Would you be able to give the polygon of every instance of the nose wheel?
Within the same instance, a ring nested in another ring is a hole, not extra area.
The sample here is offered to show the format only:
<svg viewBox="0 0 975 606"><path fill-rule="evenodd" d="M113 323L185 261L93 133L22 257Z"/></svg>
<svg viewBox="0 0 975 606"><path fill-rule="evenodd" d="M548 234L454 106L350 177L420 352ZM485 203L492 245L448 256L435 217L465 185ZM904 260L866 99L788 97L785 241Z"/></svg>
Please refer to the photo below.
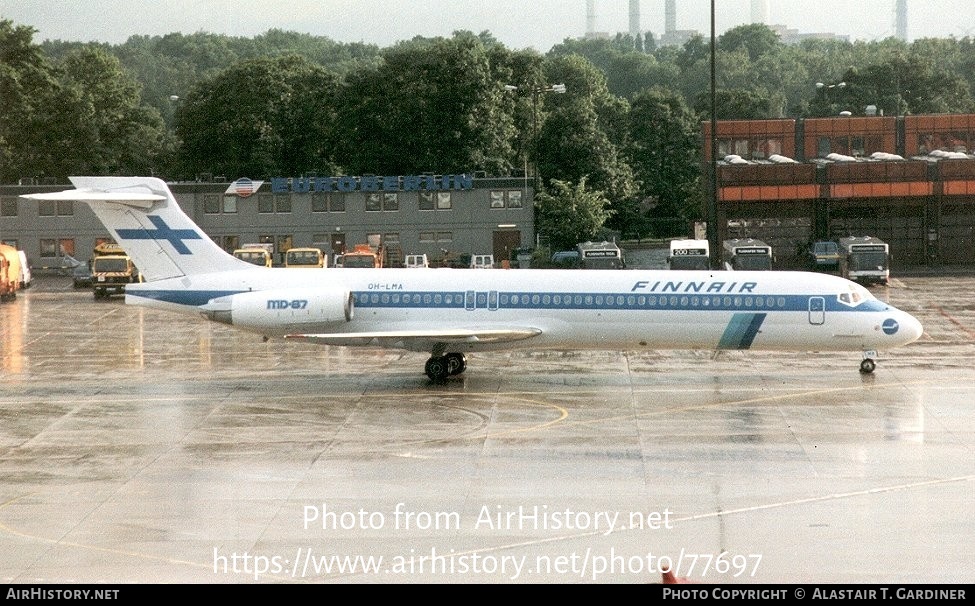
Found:
<svg viewBox="0 0 975 606"><path fill-rule="evenodd" d="M872 359L868 358L861 361L859 370L863 374L870 374L874 371L876 367L876 362Z"/></svg>

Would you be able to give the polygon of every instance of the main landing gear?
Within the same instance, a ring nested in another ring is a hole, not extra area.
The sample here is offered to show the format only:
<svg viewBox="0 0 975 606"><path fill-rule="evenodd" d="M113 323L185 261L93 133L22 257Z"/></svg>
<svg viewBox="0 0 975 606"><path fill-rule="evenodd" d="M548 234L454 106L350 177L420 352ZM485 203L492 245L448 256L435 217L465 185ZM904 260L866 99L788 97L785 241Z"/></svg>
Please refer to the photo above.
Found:
<svg viewBox="0 0 975 606"><path fill-rule="evenodd" d="M467 364L466 356L462 353L454 352L443 354L439 354L436 351L427 361L425 367L425 373L434 382L441 383L445 381L448 376L454 376L462 373L466 370Z"/></svg>

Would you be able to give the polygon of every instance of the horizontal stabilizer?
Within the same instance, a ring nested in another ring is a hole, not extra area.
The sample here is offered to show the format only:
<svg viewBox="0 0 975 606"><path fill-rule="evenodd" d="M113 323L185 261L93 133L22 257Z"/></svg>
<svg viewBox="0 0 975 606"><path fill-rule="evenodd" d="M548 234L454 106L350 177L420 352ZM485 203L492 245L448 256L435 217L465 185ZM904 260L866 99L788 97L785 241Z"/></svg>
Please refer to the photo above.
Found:
<svg viewBox="0 0 975 606"><path fill-rule="evenodd" d="M86 189L76 189L57 192L30 194L23 195L22 198L36 200L71 201L83 201L88 202L92 201L113 202L120 203L142 208L149 208L153 203L165 200L165 196L153 194L110 192Z"/></svg>

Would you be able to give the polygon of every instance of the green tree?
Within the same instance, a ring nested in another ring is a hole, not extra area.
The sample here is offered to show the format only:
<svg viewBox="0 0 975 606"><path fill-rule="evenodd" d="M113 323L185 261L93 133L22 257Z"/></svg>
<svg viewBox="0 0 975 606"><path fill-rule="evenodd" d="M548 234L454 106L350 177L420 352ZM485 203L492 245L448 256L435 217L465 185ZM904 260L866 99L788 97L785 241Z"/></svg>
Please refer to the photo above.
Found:
<svg viewBox="0 0 975 606"><path fill-rule="evenodd" d="M959 75L941 65L932 57L912 54L892 57L881 63L870 64L861 69L849 69L843 76L845 85L832 100L832 106L842 102L842 108L862 116L867 105L874 105L886 115L962 112L970 111L973 106L968 86Z"/></svg>
<svg viewBox="0 0 975 606"><path fill-rule="evenodd" d="M772 101L764 91L743 89L718 89L715 93L715 112L718 120L750 120L767 119L773 117ZM709 91L698 94L693 108L702 119L709 120L711 113L711 101Z"/></svg>
<svg viewBox="0 0 975 606"><path fill-rule="evenodd" d="M640 237L650 234L661 236L676 235L683 232L688 222L698 214L699 208L695 195L700 179L699 151L700 147L699 127L694 113L677 93L664 89L655 89L638 94L632 101L629 116L629 141L626 151L627 160L633 168L640 187L638 196L646 210L629 219L636 227L634 235Z"/></svg>
<svg viewBox="0 0 975 606"><path fill-rule="evenodd" d="M749 60L753 62L766 55L779 52L782 44L778 34L766 25L762 24L747 24L730 29L718 38L717 47L719 52L732 52L743 48L748 56Z"/></svg>
<svg viewBox="0 0 975 606"><path fill-rule="evenodd" d="M80 135L78 127L79 120L71 118L71 109L77 98L69 92L62 91L55 69L48 60L40 46L33 43L34 29L26 26L16 26L10 20L0 20L0 129L0 178L4 182L12 182L22 177L65 176L63 154L71 154L73 148L60 146L69 144L81 149L85 140Z"/></svg>
<svg viewBox="0 0 975 606"><path fill-rule="evenodd" d="M584 58L575 55L554 57L546 62L545 71L547 82L565 83L566 94L547 94L538 96L539 132L537 167L545 185L550 179L573 183L588 182L592 188L604 192L614 205L630 199L637 189L631 168L622 158L620 148L625 138L627 103L609 93L603 74Z"/></svg>
<svg viewBox="0 0 975 606"><path fill-rule="evenodd" d="M333 172L336 168L333 158L335 99L338 83L334 74L297 56L282 56L273 58L242 61L214 77L204 80L181 101L177 116L177 132L182 142L180 160L184 177L203 170L235 178L242 176L261 178L284 175L297 175L310 171Z"/></svg>
<svg viewBox="0 0 975 606"><path fill-rule="evenodd" d="M494 175L506 172L513 158L513 126L510 100L492 65L497 53L496 45L468 32L458 32L453 38L417 39L399 44L383 52L381 65L349 74L340 96L340 150L351 171L384 174L406 174L428 171L452 173L482 170Z"/></svg>
<svg viewBox="0 0 975 606"><path fill-rule="evenodd" d="M65 88L75 90L78 96L78 103L75 109L84 124L88 140L76 168L85 174L152 174L161 167L161 157L173 146L167 135L162 118L156 110L142 105L138 83L122 70L119 60L104 49L94 46L87 46L66 54L61 63Z"/></svg>
<svg viewBox="0 0 975 606"><path fill-rule="evenodd" d="M548 192L539 193L535 200L537 215L537 230L548 242L551 250L573 249L577 243L594 239L613 213L609 208L609 202L602 191L590 189L584 178L575 185L559 180L551 180Z"/></svg>

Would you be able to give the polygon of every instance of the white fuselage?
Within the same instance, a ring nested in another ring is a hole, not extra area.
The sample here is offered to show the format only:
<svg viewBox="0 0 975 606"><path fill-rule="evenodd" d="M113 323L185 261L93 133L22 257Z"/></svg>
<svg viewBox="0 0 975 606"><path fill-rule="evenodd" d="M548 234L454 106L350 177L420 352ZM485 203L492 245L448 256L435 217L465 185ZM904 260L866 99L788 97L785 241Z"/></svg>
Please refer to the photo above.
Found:
<svg viewBox="0 0 975 606"><path fill-rule="evenodd" d="M255 268L132 285L125 298L131 303L197 313L206 312L212 318L269 336L315 333L348 334L353 345L351 334L425 330L533 328L539 332L533 338L502 343L474 340L450 347L458 351L524 348L575 349L654 349L872 350L899 346L919 338L922 328L914 317L874 298L863 288L835 276L801 272L648 271L393 269L340 269L304 270ZM405 349L426 350L430 344L421 338L395 344ZM336 308L349 293L354 302L352 311ZM334 308L332 313L312 311L319 301ZM215 317L213 310L225 309L223 317Z"/></svg>

